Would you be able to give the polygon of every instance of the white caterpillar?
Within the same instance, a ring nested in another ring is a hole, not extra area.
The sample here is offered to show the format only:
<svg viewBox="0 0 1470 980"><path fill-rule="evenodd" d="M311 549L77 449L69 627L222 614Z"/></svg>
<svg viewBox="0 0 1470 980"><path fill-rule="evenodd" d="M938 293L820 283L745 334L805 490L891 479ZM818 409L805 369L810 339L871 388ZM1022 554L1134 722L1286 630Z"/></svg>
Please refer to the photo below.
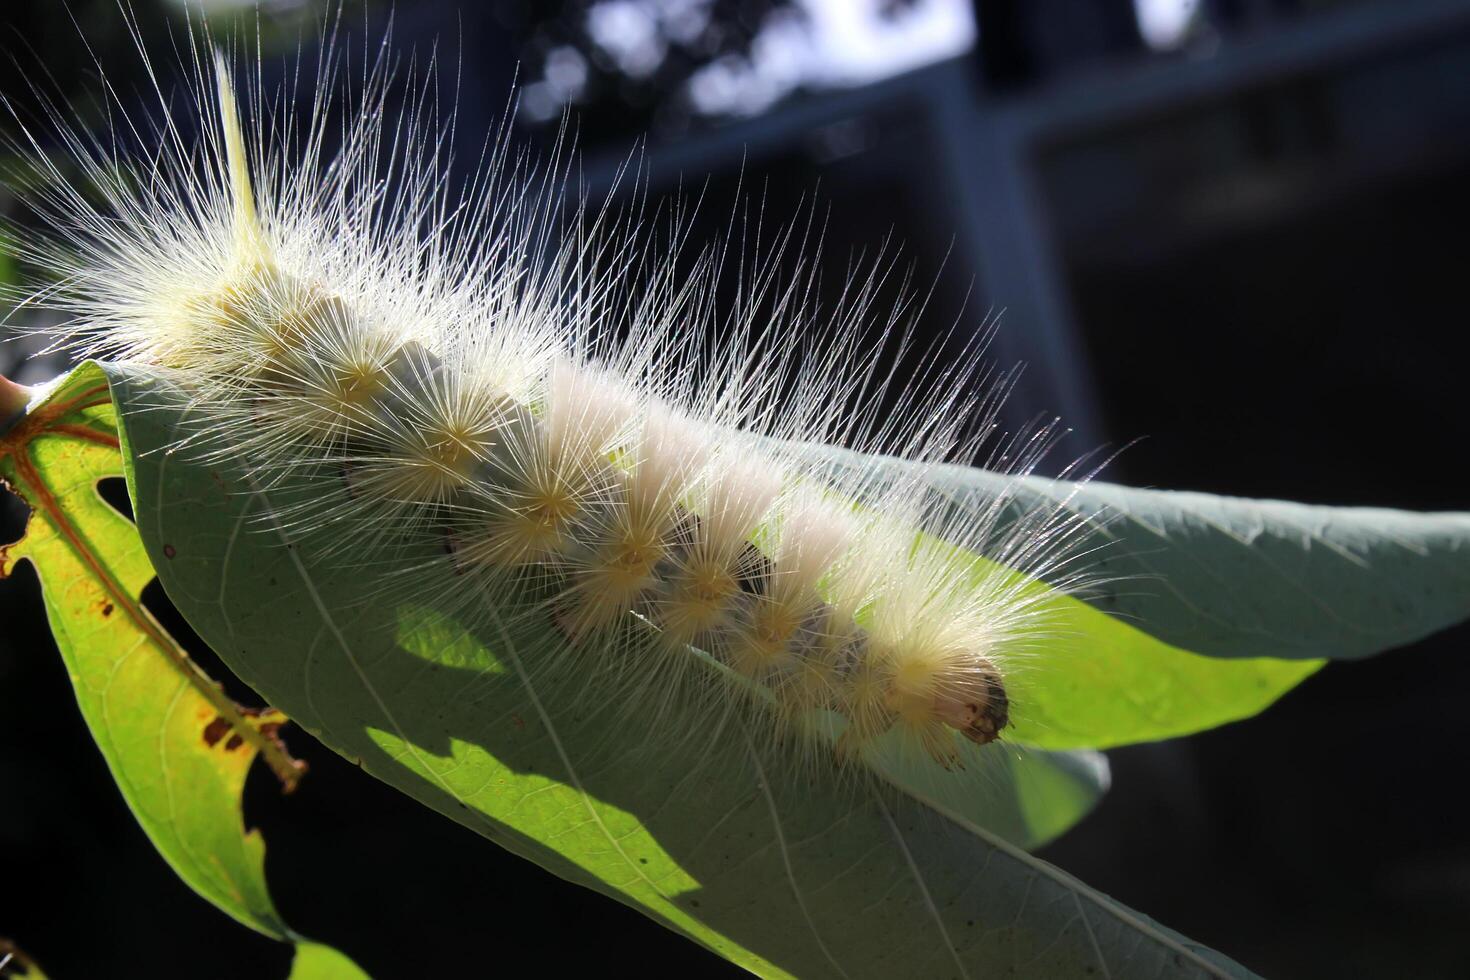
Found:
<svg viewBox="0 0 1470 980"><path fill-rule="evenodd" d="M822 321L806 298L813 276L777 277L773 260L743 275L737 309L714 308L718 248L680 280L672 249L637 218L605 209L562 222L555 167L540 174L501 140L469 190L456 197L438 149L444 138L418 105L390 118L382 67L371 73L335 154L328 154L325 100L300 132L259 107L242 128L229 71L196 58L195 81L204 136L195 140L169 120L151 132L152 155L124 162L116 151L126 133L95 141L63 129L80 182L52 167L31 200L56 231L49 240L21 239L26 257L59 273L60 285L28 300L66 313L84 351L149 366L192 393L200 452L231 454L264 483L304 473L325 481L312 500L273 516L288 526L336 528L341 561L404 537L440 536L463 593L454 602L499 617L549 605L569 647L641 672L629 688L655 700L681 696L683 679L696 672L731 697L751 698L782 732L801 732L829 711L846 723L836 756L850 759L890 731L949 767L958 760L956 734L986 745L1008 726L1007 675L1041 624L1034 576L1072 586L1064 546L1074 529L1063 508L1013 515L1007 494L962 508L927 493L921 465L904 477L858 480L811 446L831 442L926 462L975 458L994 409L976 358L911 379L888 377L875 345L860 341L875 277L857 281L843 310ZM1027 473L1053 436L1044 428L1010 441L1002 458L1012 474ZM712 327L724 340L712 353L703 339ZM725 665L713 670L690 647Z"/></svg>

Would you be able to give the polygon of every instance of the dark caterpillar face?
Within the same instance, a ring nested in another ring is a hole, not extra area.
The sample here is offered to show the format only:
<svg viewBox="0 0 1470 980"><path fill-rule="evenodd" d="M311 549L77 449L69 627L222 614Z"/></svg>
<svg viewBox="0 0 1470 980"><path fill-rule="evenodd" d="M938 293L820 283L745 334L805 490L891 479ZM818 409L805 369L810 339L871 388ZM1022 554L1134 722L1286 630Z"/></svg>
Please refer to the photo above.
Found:
<svg viewBox="0 0 1470 980"><path fill-rule="evenodd" d="M977 744L984 745L996 740L1009 722L1009 700L999 673L992 667L988 667L979 677L977 697L964 705L967 722L959 729L964 736Z"/></svg>

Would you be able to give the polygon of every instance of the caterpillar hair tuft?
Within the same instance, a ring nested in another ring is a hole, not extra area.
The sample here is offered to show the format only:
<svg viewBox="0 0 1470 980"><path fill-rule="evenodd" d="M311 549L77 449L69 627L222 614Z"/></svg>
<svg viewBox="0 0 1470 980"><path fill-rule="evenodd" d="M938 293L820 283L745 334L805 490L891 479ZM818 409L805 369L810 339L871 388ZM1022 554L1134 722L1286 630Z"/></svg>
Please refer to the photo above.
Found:
<svg viewBox="0 0 1470 980"><path fill-rule="evenodd" d="M688 257L677 209L665 213L569 200L566 148L539 166L499 131L483 165L465 181L452 179L425 87L399 111L387 96L395 77L384 59L369 67L340 120L322 95L267 94L259 73L239 87L226 57L196 40L192 78L198 133L156 82L163 117L144 138L154 152L131 159L118 153L141 124L120 113L117 131L93 137L61 128L70 172L53 163L27 200L55 232L16 240L22 256L59 272L58 282L24 298L64 315L60 333L77 352L138 364L188 393L194 425L175 450L244 460L256 485L304 477L319 490L270 514L284 529L332 527L339 545L319 560L348 562L403 541L435 540L466 615L506 621L539 614L555 625L567 655L594 659L652 712L688 697L751 705L775 733L841 765L860 760L877 740L897 739L954 768L964 739L982 746L1003 737L1013 708L1006 678L1023 667L1029 638L1048 629L1037 579L1073 591L1087 579L1069 545L1079 529L1062 504L1020 513L1010 492L959 502L931 491L925 465L997 461L1019 481L1054 443L1057 430L1045 425L996 442L995 408L1007 382L985 370L977 338L957 363L931 358L910 378L891 368L913 308L876 313L873 297L887 265L853 278L841 309L821 311L813 300L814 260L780 273L813 237L790 216L761 261L747 261L729 241ZM827 446L905 457L917 466L853 472ZM342 69L331 43L322 47L321 92ZM714 284L736 266L736 303L723 305Z"/></svg>

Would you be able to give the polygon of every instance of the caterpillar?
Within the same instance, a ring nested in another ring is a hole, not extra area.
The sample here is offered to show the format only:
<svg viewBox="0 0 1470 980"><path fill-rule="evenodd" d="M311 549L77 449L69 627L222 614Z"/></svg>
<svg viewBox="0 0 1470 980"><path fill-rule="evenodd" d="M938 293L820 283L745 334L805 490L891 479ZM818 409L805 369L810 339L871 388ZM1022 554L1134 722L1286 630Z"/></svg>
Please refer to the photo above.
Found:
<svg viewBox="0 0 1470 980"><path fill-rule="evenodd" d="M333 527L340 545L321 560L347 560L397 540L437 540L470 616L550 615L568 650L631 674L626 690L660 705L686 696L693 675L703 696L752 704L779 735L793 734L844 765L884 738L915 746L946 768L959 767L961 740L985 746L1004 736L1012 710L1008 679L1045 623L1035 579L1073 590L1084 580L1067 548L1077 529L1063 505L1017 514L1008 493L965 503L936 498L923 479L927 464L982 461L1005 384L983 366L981 335L954 365L928 358L912 377L900 377L883 353L894 336L903 348L902 308L877 319L883 341L865 340L879 268L855 279L842 309L823 313L809 299L814 273L778 274L779 257L804 239L788 230L770 260L742 274L735 308L719 308L713 283L723 272L722 245L681 266L679 229L659 237L645 217L565 199L562 156L539 168L500 131L463 191L454 191L426 95L390 112L387 62L372 67L332 150L326 98L316 94L304 128L289 123L293 91L268 100L258 77L244 112L228 57L196 49L193 72L195 135L154 82L165 112L133 160L118 151L138 129L97 138L62 130L74 178L43 154L40 138L20 129L45 175L28 196L51 235L14 236L23 258L54 271L58 282L23 298L62 315L61 336L78 352L146 367L189 393L195 427L176 450L231 456L265 486L291 475L319 480L321 491L272 515L284 527ZM1003 440L997 459L1019 480L1053 444L1056 429L1043 425ZM852 473L822 448L834 444L912 461L899 477ZM336 70L328 45L318 92Z"/></svg>

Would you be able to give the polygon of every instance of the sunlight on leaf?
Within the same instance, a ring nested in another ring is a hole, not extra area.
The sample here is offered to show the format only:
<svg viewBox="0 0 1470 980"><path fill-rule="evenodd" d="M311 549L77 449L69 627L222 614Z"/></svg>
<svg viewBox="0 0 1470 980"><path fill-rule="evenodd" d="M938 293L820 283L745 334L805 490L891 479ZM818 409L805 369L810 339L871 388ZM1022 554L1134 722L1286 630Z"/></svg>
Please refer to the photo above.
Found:
<svg viewBox="0 0 1470 980"><path fill-rule="evenodd" d="M245 925L279 940L297 939L275 911L263 877L264 843L258 831L244 829L239 803L248 769L263 754L288 791L302 774L274 734L286 718L275 711L246 712L203 675L143 607L138 596L154 574L134 525L98 496L99 481L122 474L114 412L103 374L87 364L57 384L0 438L0 477L32 507L25 537L0 551L0 575L21 559L31 562L40 576L48 619L87 723L127 803L159 853L196 892ZM363 974L338 953L336 972L317 972L311 976L356 977Z"/></svg>
<svg viewBox="0 0 1470 980"><path fill-rule="evenodd" d="M1006 840L1020 828L1032 839L1052 837L1087 809L1107 780L1090 755L1052 756L997 743L979 752L995 764L966 773L899 774L884 787L818 766L792 767L781 750L751 734L738 712L672 738L656 719L621 710L616 698L588 697L583 673L554 653L564 641L548 621L466 622L454 595L464 586L441 564L424 566L430 542L384 541L391 552L332 562L331 528L289 537L269 516L292 493L321 493L320 484L275 484L268 499L230 465L199 466L185 453L163 453L188 423L166 389L109 365L141 529L166 589L193 625L240 676L332 747L380 778L551 872L620 900L762 976L984 976L1006 967L1019 976L1088 976L1133 969L1157 976L1248 976L1242 968L1099 894ZM415 569L412 588L397 595L361 572L372 561ZM923 778L948 777L949 797L926 791Z"/></svg>

